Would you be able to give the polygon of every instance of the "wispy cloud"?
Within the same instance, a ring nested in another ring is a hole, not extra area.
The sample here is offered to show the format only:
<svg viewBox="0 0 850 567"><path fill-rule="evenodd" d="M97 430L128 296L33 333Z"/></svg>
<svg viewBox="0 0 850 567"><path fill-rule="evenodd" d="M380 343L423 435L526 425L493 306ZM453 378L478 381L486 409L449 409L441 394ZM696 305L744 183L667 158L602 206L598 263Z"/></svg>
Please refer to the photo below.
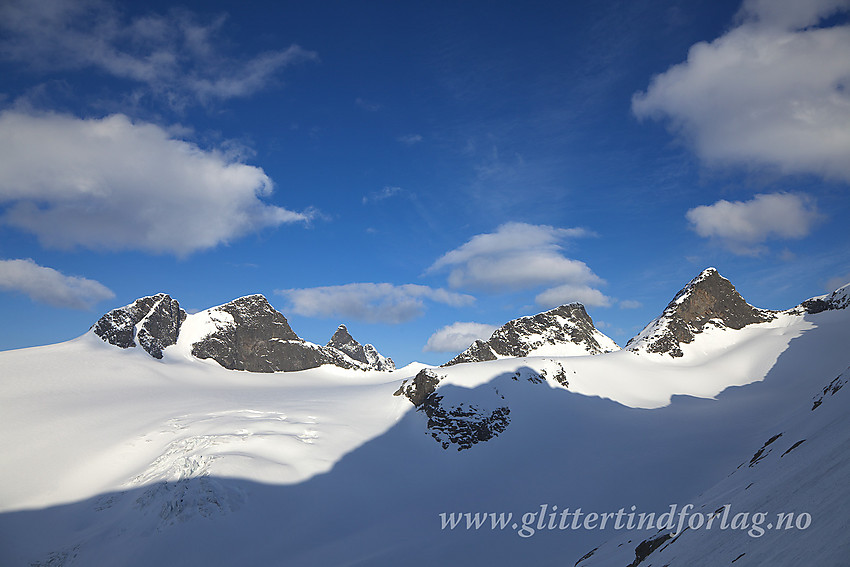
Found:
<svg viewBox="0 0 850 567"><path fill-rule="evenodd" d="M485 340L489 338L496 329L497 326L473 322L456 322L438 329L430 336L422 350L425 352L457 352L466 348L476 340Z"/></svg>
<svg viewBox="0 0 850 567"><path fill-rule="evenodd" d="M380 201L390 198L403 192L402 187L392 186L384 186L381 190L372 192L362 198L363 204Z"/></svg>
<svg viewBox="0 0 850 567"><path fill-rule="evenodd" d="M408 135L403 135L398 138L398 141L406 145L411 146L417 144L423 140L423 136L416 134L406 134Z"/></svg>
<svg viewBox="0 0 850 567"><path fill-rule="evenodd" d="M317 55L296 45L246 58L231 57L220 48L225 43L220 36L226 20L224 15L207 21L184 9L173 9L166 15L154 14L128 19L111 3L105 0L11 0L0 4L0 59L27 64L29 70L72 70L89 68L148 87L152 93L179 107L193 101L204 103L251 95L270 84L284 67L300 62L317 60Z"/></svg>
<svg viewBox="0 0 850 567"><path fill-rule="evenodd" d="M379 111L382 107L380 104L357 97L355 100L355 104L360 108L369 112L375 112Z"/></svg>
<svg viewBox="0 0 850 567"><path fill-rule="evenodd" d="M0 222L36 235L44 246L59 248L81 247L110 250L136 250L171 253L181 256L226 242L256 230L309 219L313 213L299 213L265 203L261 198L271 195L274 184L261 168L241 163L216 150L205 151L194 144L172 137L165 129L149 123L135 122L120 114L98 119L82 119L60 114L30 114L14 111L0 112L0 203L6 204Z"/></svg>
<svg viewBox="0 0 850 567"><path fill-rule="evenodd" d="M55 269L38 265L31 259L13 259L9 260L0 260L0 290L24 293L35 301L58 307L77 309L88 309L98 302L115 297L115 293L97 281L81 277L65 275Z"/></svg>
<svg viewBox="0 0 850 567"><path fill-rule="evenodd" d="M435 302L457 307L468 305L475 301L474 297L437 288L414 284L395 285L388 283L353 283L344 285L294 289L284 289L275 291L288 300L287 310L296 314L311 317L338 317L363 321L395 324L405 322L420 316L424 313L425 301Z"/></svg>
<svg viewBox="0 0 850 567"><path fill-rule="evenodd" d="M781 193L759 194L749 201L732 201L721 200L711 205L700 206L689 210L686 214L693 230L702 237L714 239L720 242L733 252L742 255L758 255L765 251L763 243L770 239L799 239L808 235L820 216L812 199L805 195Z"/></svg>
<svg viewBox="0 0 850 567"><path fill-rule="evenodd" d="M823 0L812 2L747 0L739 15L739 25L712 42L700 42L691 47L687 60L654 77L646 91L634 95L632 109L639 118L667 119L671 129L690 141L701 158L710 163L773 167L784 173L813 173L829 178L850 180L850 32L850 25L814 26L830 15L850 10L848 0Z"/></svg>
<svg viewBox="0 0 850 567"><path fill-rule="evenodd" d="M828 279L825 285L825 291L831 292L841 287L850 283L850 271L848 273Z"/></svg>
<svg viewBox="0 0 850 567"><path fill-rule="evenodd" d="M637 309L642 307L644 305L640 301L632 300L622 300L618 302L620 309Z"/></svg>

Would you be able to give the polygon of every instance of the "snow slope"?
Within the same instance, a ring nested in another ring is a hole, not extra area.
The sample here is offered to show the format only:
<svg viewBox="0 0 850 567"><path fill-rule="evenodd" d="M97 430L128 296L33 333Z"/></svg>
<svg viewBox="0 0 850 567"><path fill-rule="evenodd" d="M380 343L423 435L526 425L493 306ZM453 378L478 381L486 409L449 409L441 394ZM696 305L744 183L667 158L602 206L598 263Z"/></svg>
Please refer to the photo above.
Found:
<svg viewBox="0 0 850 567"><path fill-rule="evenodd" d="M740 329L707 328L685 345L683 357L645 356L626 351L576 357L532 356L435 368L441 422L396 393L425 367L414 364L391 373L348 370L328 366L297 372L261 374L226 370L216 363L179 355L180 344L167 348L161 361L138 349L118 350L90 334L69 343L0 353L0 565L399 565L572 565L593 548L600 548L581 564L626 565L635 560L635 546L655 534L644 531L535 529L531 537L518 536L536 526L542 505L606 513L622 508L664 512L670 504L710 506L729 499L736 509L809 512L813 527L758 539L730 531L688 531L661 553L676 552L674 565L727 564L742 552L738 565L838 565L849 539L838 527L848 524L847 459L847 387L831 394L812 412L813 398L850 366L850 311L833 308L814 314L798 309ZM505 427L487 439L462 449L451 436L502 407ZM511 513L505 529L443 527L440 514ZM764 442L783 431L754 468L746 465ZM650 554L643 564L663 565ZM781 456L803 437L807 441Z"/></svg>

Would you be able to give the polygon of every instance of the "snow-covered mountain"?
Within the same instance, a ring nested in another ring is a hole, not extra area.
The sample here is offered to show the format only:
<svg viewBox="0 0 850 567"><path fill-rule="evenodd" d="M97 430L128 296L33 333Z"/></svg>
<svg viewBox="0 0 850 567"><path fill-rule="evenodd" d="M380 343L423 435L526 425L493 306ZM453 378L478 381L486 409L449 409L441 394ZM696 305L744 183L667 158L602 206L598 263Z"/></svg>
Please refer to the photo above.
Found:
<svg viewBox="0 0 850 567"><path fill-rule="evenodd" d="M635 353L652 353L677 357L683 357L682 345L690 343L708 327L738 330L748 325L770 321L776 316L774 312L754 307L744 300L729 280L720 275L716 268L707 268L678 292L661 315L650 323L636 336L627 343L625 349Z"/></svg>
<svg viewBox="0 0 850 567"><path fill-rule="evenodd" d="M611 339L596 329L590 317L581 303L569 303L536 315L523 317L510 321L496 330L487 341L477 340L468 348L443 366L449 366L461 363L489 361L507 357L517 357L547 355L552 356L573 356L592 355L619 350L619 346Z"/></svg>
<svg viewBox="0 0 850 567"><path fill-rule="evenodd" d="M361 345L341 326L325 347L304 340L293 331L284 315L274 309L263 295L257 294L243 297L189 316L169 294L160 294L139 299L128 305L108 312L90 330L108 343L125 349L139 345L154 358L162 359L169 347L168 355L213 360L226 369L259 372L298 371L329 364L343 368L358 368L364 370L394 370L393 360L383 357L371 344Z"/></svg>
<svg viewBox="0 0 850 567"><path fill-rule="evenodd" d="M0 565L74 566L221 565L248 564L309 566L472 565L684 566L845 565L848 556L850 411L848 286L744 325L735 313L746 312L722 280L706 285L699 280L671 315L686 323L692 337L677 343L682 355L632 349L582 356L541 353L442 367L413 364L390 373L329 365L287 373L235 371L191 353L201 337L214 337L224 351L237 353L254 331L232 332L242 314L232 307L183 316L175 301L160 295L110 317L112 342L93 331L66 343L0 353ZM690 515L701 512L703 524L682 530L637 525L638 514L661 516L675 504L677 513L691 503ZM265 342L293 341L277 317L263 309L256 325L276 329ZM359 350L340 328L328 345L352 361ZM794 514L790 528L767 527L788 512ZM161 346L159 360L145 346L155 337ZM251 314L261 302L258 298L242 305ZM716 512L712 530L704 524Z"/></svg>

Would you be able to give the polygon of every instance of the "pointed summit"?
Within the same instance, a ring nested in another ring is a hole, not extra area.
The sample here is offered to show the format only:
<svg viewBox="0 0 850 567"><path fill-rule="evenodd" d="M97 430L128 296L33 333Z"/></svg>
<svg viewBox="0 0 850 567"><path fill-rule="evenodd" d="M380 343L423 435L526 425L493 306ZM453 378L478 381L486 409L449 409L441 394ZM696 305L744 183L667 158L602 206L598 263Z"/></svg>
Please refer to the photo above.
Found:
<svg viewBox="0 0 850 567"><path fill-rule="evenodd" d="M365 352L362 345L351 336L344 324L340 324L331 339L325 346L335 348L343 352L353 359L362 362L366 362Z"/></svg>
<svg viewBox="0 0 850 567"><path fill-rule="evenodd" d="M378 353L376 349L370 344L362 345L351 336L344 324L340 324L331 339L326 345L326 348L333 348L339 351L370 369L382 371L391 371L395 369L394 363L391 358L384 357Z"/></svg>
<svg viewBox="0 0 850 567"><path fill-rule="evenodd" d="M533 316L528 316L510 321L495 331L487 341L477 340L468 348L443 366L449 366L460 363L485 361L508 357L519 357L539 355L547 356L576 356L597 354L619 350L619 346L611 339L596 329L590 317L581 303L570 303Z"/></svg>
<svg viewBox="0 0 850 567"><path fill-rule="evenodd" d="M202 336L188 338L192 341L191 354L197 358L214 360L226 369L259 372L292 371L313 368L326 364L334 364L347 369L355 366L337 351L324 348L301 339L291 328L285 316L272 307L263 295L256 294L239 298L220 306L212 308L192 316L192 326L206 330Z"/></svg>
<svg viewBox="0 0 850 567"><path fill-rule="evenodd" d="M163 349L176 343L181 325L186 318L186 312L180 308L178 302L165 293L161 293L141 298L123 307L115 309L105 314L92 326L91 331L107 343L126 349L139 345L154 358L161 359Z"/></svg>
<svg viewBox="0 0 850 567"><path fill-rule="evenodd" d="M740 329L748 325L772 320L775 316L773 312L754 307L746 302L729 280L724 278L715 268L711 267L706 269L679 291L660 316L644 328L642 332L627 343L626 351L668 354L673 357L680 357L684 355L680 345L692 342L695 336L703 331L707 323L719 328Z"/></svg>

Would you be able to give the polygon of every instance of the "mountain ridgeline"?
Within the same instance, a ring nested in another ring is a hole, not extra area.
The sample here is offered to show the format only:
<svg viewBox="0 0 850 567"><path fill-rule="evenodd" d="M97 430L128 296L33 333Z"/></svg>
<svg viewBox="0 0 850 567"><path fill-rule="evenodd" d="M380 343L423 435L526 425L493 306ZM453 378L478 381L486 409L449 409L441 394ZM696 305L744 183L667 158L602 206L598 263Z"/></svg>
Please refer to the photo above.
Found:
<svg viewBox="0 0 850 567"><path fill-rule="evenodd" d="M323 346L305 341L293 331L284 315L272 307L264 296L257 294L243 297L189 316L168 294L161 293L139 299L128 305L105 313L90 330L105 342L121 348L140 346L152 357L162 360L166 349L176 345L176 350L199 359L212 359L227 369L257 372L297 371L329 364L348 369L391 371L395 369L393 359L382 356L372 344L362 344L353 338L344 325L340 325L327 344ZM850 301L850 284L830 294L809 299L784 312L757 308L746 302L733 285L714 268L707 268L677 293L661 314L626 344L624 350L631 353L681 358L686 354L683 348L708 330L739 330L750 325L772 321L781 313L801 315L846 308ZM621 350L615 342L597 329L581 303L569 303L532 316L521 317L504 324L486 340L476 340L469 347L442 366L535 356L562 357L597 355Z"/></svg>
<svg viewBox="0 0 850 567"><path fill-rule="evenodd" d="M175 345L199 359L212 359L226 369L254 372L268 372L304 370L328 364L349 369L391 371L395 369L392 359L382 356L371 344L361 345L348 332L344 325L340 325L329 344L322 346L303 340L293 331L284 315L272 307L264 296L257 294L239 298L225 304L189 316L170 295L162 294L141 298L126 306L111 311L100 318L90 330L106 342L121 348L140 346L154 358L163 359L165 348Z"/></svg>
<svg viewBox="0 0 850 567"><path fill-rule="evenodd" d="M582 304L578 303L569 303L536 315L523 317L511 321L498 328L487 341L477 340L469 348L442 366L449 366L462 363L487 361L508 357L519 357L539 355L560 356L592 355L619 350L619 346L611 339L597 330Z"/></svg>

